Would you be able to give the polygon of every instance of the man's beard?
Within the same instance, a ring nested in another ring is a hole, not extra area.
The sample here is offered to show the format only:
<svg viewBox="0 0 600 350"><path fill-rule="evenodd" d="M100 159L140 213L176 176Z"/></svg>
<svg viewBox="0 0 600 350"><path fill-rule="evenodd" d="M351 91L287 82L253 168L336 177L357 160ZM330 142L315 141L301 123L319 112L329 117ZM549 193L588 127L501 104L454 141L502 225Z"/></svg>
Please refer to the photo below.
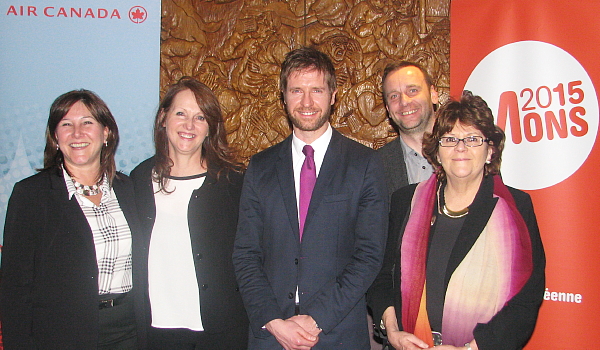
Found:
<svg viewBox="0 0 600 350"><path fill-rule="evenodd" d="M331 108L329 108L325 111L322 111L321 115L318 119L309 121L305 121L301 119L296 118L292 113L288 113L291 121L294 127L302 131L315 131L321 128L329 119L331 112Z"/></svg>

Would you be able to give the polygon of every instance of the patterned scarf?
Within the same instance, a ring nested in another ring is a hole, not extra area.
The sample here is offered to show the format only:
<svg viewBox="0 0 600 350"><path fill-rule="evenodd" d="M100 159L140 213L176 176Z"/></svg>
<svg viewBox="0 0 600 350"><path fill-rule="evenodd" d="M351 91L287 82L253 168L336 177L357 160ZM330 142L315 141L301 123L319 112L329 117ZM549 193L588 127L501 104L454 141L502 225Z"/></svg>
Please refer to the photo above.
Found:
<svg viewBox="0 0 600 350"><path fill-rule="evenodd" d="M476 242L451 276L445 296L442 324L443 340L445 344L460 346L474 339L473 331L477 323L487 323L513 296L519 292L531 275L533 267L531 242L527 227L509 191L499 176L494 176L494 187L493 196L498 199L491 216ZM402 320L403 330L414 334L433 347L430 324L427 316L425 288L427 253L429 241L432 215L436 199L437 180L435 174L430 179L419 184L416 189L412 200L410 215L405 228L401 246L401 278Z"/></svg>

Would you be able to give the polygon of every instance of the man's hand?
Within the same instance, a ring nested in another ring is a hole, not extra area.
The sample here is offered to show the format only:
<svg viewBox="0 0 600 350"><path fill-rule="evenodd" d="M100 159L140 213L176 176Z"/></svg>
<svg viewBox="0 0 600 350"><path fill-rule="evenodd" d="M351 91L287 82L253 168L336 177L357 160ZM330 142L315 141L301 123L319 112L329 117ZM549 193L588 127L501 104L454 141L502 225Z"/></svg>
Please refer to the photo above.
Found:
<svg viewBox="0 0 600 350"><path fill-rule="evenodd" d="M317 335L322 331L318 326L315 320L309 315L297 315L288 319L288 320L293 321L299 325L305 330L311 334L315 336L319 336Z"/></svg>
<svg viewBox="0 0 600 350"><path fill-rule="evenodd" d="M309 350L318 342L318 337L308 332L295 322L290 320L275 319L266 324L266 328L276 339L283 347L286 350Z"/></svg>

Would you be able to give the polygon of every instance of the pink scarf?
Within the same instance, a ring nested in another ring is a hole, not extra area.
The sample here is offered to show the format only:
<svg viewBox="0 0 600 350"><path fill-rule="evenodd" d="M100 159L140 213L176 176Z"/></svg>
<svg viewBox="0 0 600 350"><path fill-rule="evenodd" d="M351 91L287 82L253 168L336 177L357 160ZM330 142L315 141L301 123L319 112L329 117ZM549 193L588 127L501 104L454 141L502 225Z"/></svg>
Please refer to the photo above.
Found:
<svg viewBox="0 0 600 350"><path fill-rule="evenodd" d="M473 331L477 323L486 323L515 295L519 292L531 275L533 267L531 242L527 227L509 191L499 176L494 176L494 187L493 196L498 200L486 226L471 249L453 273L449 282L444 303L442 326L444 344L460 346L474 339ZM434 173L430 179L418 185L412 199L410 216L405 228L401 246L401 276L402 324L405 331L412 333L432 346L431 330L427 316L425 285L427 254L433 209L436 199L437 180Z"/></svg>

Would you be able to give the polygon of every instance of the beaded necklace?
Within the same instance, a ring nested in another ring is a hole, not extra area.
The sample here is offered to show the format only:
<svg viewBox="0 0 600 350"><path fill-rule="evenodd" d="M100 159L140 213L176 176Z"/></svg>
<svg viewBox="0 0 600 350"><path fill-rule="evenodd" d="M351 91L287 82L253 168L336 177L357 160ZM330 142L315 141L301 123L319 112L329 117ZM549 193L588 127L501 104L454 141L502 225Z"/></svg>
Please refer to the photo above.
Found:
<svg viewBox="0 0 600 350"><path fill-rule="evenodd" d="M101 185L102 181L96 184L90 186L81 184L77 181L75 179L71 179L76 189L76 192L81 195L86 196L92 196L96 195L100 193L99 186Z"/></svg>

